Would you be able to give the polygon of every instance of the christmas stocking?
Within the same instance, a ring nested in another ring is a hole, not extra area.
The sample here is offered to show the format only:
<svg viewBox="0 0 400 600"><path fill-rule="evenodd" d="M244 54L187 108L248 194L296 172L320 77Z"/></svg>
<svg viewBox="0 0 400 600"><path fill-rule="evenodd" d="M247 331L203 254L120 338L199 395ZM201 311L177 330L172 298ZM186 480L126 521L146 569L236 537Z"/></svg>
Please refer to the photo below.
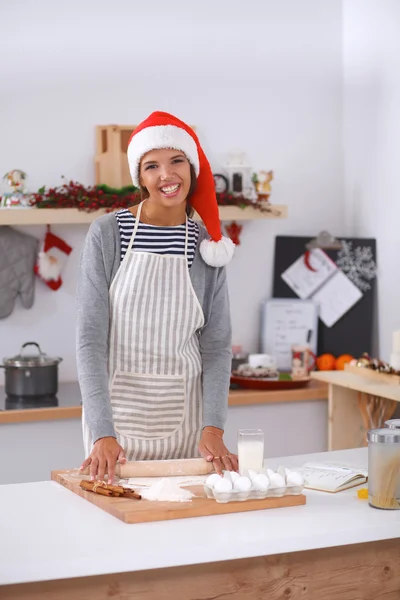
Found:
<svg viewBox="0 0 400 600"><path fill-rule="evenodd" d="M55 291L61 287L62 283L61 273L67 257L71 253L72 249L65 241L51 233L48 227L43 244L42 249L38 255L36 264L33 271L47 284L49 288Z"/></svg>

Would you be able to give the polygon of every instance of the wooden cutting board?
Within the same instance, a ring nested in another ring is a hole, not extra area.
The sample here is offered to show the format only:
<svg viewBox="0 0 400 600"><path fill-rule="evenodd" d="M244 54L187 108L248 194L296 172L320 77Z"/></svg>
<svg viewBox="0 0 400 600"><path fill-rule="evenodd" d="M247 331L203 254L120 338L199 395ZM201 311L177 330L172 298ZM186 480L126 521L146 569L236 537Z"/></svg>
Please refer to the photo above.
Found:
<svg viewBox="0 0 400 600"><path fill-rule="evenodd" d="M71 471L52 471L51 478L68 489L117 518L126 523L142 523L196 517L217 515L302 505L306 504L306 497L302 495L285 496L280 498L269 498L222 504L206 497L203 490L203 486L186 487L197 496L190 502L163 502L104 497L91 492L86 492L79 487L80 479L75 476L71 476Z"/></svg>

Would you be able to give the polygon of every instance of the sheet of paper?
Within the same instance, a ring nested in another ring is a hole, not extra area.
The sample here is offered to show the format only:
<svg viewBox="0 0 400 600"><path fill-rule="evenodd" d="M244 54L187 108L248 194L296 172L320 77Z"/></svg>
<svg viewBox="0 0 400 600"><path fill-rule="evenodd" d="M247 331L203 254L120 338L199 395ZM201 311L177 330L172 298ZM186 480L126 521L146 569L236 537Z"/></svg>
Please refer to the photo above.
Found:
<svg viewBox="0 0 400 600"><path fill-rule="evenodd" d="M361 299L362 293L339 268L336 272L312 297L313 301L319 305L319 316L322 321L327 327L331 327L354 305Z"/></svg>
<svg viewBox="0 0 400 600"><path fill-rule="evenodd" d="M305 263L305 256L304 254L282 273L281 277L290 288L302 299L308 298L322 286L332 275L338 268L323 250L318 248L311 250L309 257L309 264L315 271L310 270Z"/></svg>

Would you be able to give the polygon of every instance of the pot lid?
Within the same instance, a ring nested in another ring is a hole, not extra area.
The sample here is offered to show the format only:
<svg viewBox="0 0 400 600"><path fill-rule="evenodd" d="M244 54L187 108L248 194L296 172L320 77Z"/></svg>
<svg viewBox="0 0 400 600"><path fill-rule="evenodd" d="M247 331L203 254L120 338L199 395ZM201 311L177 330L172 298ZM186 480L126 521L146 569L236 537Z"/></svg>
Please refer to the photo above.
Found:
<svg viewBox="0 0 400 600"><path fill-rule="evenodd" d="M19 354L13 357L3 359L4 367L26 367L49 366L58 364L62 359L58 357L50 357L41 351L40 346L34 342L28 342L23 344ZM36 346L37 352L29 354L23 351L28 346Z"/></svg>

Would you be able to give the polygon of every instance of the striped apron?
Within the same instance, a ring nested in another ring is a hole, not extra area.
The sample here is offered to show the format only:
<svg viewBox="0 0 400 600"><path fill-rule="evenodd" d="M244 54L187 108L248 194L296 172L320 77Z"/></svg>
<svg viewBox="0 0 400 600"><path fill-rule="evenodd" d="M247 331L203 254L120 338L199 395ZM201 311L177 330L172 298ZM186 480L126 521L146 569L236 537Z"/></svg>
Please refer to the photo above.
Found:
<svg viewBox="0 0 400 600"><path fill-rule="evenodd" d="M198 448L201 432L203 407L202 398L202 366L199 344L198 332L204 323L203 311L192 286L187 261L188 237L188 224L186 220L185 255L181 256L132 251L141 213L142 202L138 209L133 233L127 251L110 288L110 319L109 360L110 394L114 425L118 441L125 451L128 460L173 459L199 456ZM92 447L91 437L83 415L84 440L86 456L90 454Z"/></svg>

